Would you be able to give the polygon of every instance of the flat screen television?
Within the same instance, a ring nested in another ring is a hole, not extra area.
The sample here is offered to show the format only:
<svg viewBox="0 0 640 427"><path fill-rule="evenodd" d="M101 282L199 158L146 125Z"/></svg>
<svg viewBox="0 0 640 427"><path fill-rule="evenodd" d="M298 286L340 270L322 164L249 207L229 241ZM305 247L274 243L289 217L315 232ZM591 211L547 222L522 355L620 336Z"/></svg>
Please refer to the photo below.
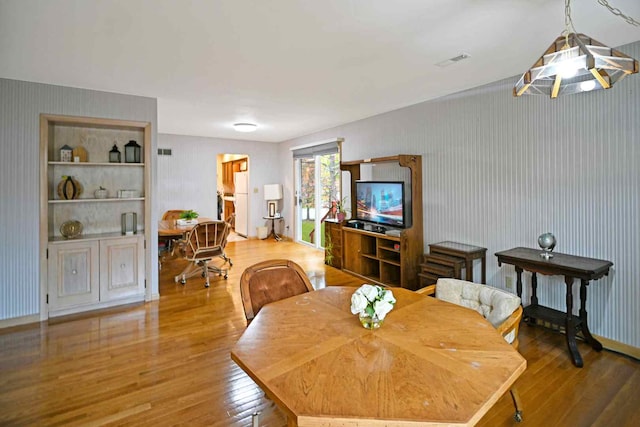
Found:
<svg viewBox="0 0 640 427"><path fill-rule="evenodd" d="M409 226L410 219L408 210L405 204L404 183L393 181L356 181L356 212L355 219L393 227L404 228Z"/></svg>

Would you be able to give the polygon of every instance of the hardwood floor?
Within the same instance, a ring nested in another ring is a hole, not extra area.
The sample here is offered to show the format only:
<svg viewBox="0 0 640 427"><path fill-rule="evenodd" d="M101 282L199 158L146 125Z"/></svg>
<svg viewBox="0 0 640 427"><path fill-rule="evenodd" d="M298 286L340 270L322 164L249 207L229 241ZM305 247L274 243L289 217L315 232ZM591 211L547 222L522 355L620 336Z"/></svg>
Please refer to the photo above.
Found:
<svg viewBox="0 0 640 427"><path fill-rule="evenodd" d="M184 286L173 283L173 276L181 271L186 262L179 259L168 260L161 271L160 301L112 310L0 330L0 426L167 425L250 426L252 412L261 411L261 426L286 426L285 418L253 382L230 360L229 351L246 327L239 291L239 279L245 266L270 258L289 258L300 264L310 275L314 286L337 285L359 285L361 280L324 265L322 252L289 242L250 240L228 243L227 252L234 264L227 279L213 278L209 289L203 288L203 279L193 278ZM524 426L640 426L640 362L606 351L597 353L578 343L586 365L581 369L573 367L566 352L563 336L543 329L523 326L520 335L520 350L528 362L528 368L517 383L524 406ZM513 426L513 406L507 393L480 422L481 426Z"/></svg>

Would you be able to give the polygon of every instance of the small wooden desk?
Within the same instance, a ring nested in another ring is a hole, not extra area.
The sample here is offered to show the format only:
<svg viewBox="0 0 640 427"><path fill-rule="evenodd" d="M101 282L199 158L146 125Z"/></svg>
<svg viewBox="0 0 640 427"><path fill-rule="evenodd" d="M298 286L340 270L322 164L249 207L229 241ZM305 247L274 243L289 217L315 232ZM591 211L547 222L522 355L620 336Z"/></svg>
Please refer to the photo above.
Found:
<svg viewBox="0 0 640 427"><path fill-rule="evenodd" d="M511 386L526 368L526 360L480 315L474 311L400 288L391 289L397 300L395 308L388 314L381 328L374 331L364 329L356 316L350 313L350 300L355 288L333 286L266 305L262 309L243 334L231 352L231 357L288 416L288 426L340 426L344 427L371 426L473 426Z"/></svg>
<svg viewBox="0 0 640 427"><path fill-rule="evenodd" d="M473 281L473 260L477 259L481 259L481 283L486 285L486 254L487 248L481 247L449 241L441 242L440 243L430 244L430 252L435 253L439 253L456 257L463 258L465 261L466 281Z"/></svg>
<svg viewBox="0 0 640 427"><path fill-rule="evenodd" d="M545 320L557 325L564 324L568 349L574 365L578 367L583 367L583 360L578 350L576 342L576 331L581 332L584 339L597 351L602 351L602 344L591 335L588 327L586 305L587 286L590 280L596 280L608 274L613 262L558 253L553 253L553 258L547 259L540 256L541 250L519 247L512 249L495 253L500 267L502 263L514 265L517 275L517 295L522 297L522 274L523 270L532 272L532 292L530 305L524 308L524 316L530 323L534 323L536 319ZM565 276L566 292L566 313L539 305L537 295L537 273L548 275L561 275ZM578 316L573 316L573 297L572 286L576 278L581 280L580 291L580 307Z"/></svg>

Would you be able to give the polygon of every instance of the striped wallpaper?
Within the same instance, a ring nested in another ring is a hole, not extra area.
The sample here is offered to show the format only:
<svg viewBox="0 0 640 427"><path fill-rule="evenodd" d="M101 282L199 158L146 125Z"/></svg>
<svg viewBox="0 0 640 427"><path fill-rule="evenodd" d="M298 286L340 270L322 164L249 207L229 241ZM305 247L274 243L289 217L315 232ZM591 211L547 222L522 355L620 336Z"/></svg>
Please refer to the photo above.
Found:
<svg viewBox="0 0 640 427"><path fill-rule="evenodd" d="M39 315L41 311L39 231L39 117L41 113L123 119L149 122L152 124L152 149L156 150L157 118L157 103L155 99L4 79L0 79L0 239L3 243L0 247L0 320ZM152 265L152 277L146 280L151 284L153 293L157 295L157 262ZM147 262L157 258L157 245L151 245ZM152 236L157 235L157 216L152 212ZM152 162L152 188L155 188L155 156Z"/></svg>
<svg viewBox="0 0 640 427"><path fill-rule="evenodd" d="M587 302L590 329L593 333L636 347L640 347L640 126L640 75L634 75L620 82L610 90L579 94L553 100L543 97L514 98L511 91L515 77L446 97L383 114L289 141L280 150L283 163L290 157L288 147L343 136L343 160L351 160L400 154L419 154L423 156L423 199L424 245L449 240L488 247L487 282L504 289L507 277L516 278L513 266L498 268L494 252L518 246L537 247L537 238L542 232L552 231L559 240L555 251L610 260L615 264L610 275L590 285ZM562 277L540 276L539 281L539 303L559 309L565 308L565 286ZM620 48L624 53L640 59L640 41ZM455 66L474 67L473 60ZM526 273L524 286L528 289L530 275ZM289 189L293 178L286 178ZM477 263L475 277L480 277ZM578 288L575 284L574 293L577 299Z"/></svg>

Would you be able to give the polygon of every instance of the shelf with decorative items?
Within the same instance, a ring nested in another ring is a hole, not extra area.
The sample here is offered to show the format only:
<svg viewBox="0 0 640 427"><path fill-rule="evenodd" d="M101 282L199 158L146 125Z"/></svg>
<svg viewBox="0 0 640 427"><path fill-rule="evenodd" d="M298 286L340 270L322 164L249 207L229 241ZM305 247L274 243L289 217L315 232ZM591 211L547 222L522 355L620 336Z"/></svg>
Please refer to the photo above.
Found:
<svg viewBox="0 0 640 427"><path fill-rule="evenodd" d="M150 277L150 266L146 240L150 240L150 177L151 123L109 119L48 115L42 114L40 118L41 222L41 251L47 262L42 267L47 273L41 275L42 293L50 296L54 293L72 295L79 289L88 290L86 299L50 299L46 311L49 317L142 300L151 296L145 294L145 277ZM80 266L67 272L67 262ZM109 259L118 259L118 265L110 263Z"/></svg>

